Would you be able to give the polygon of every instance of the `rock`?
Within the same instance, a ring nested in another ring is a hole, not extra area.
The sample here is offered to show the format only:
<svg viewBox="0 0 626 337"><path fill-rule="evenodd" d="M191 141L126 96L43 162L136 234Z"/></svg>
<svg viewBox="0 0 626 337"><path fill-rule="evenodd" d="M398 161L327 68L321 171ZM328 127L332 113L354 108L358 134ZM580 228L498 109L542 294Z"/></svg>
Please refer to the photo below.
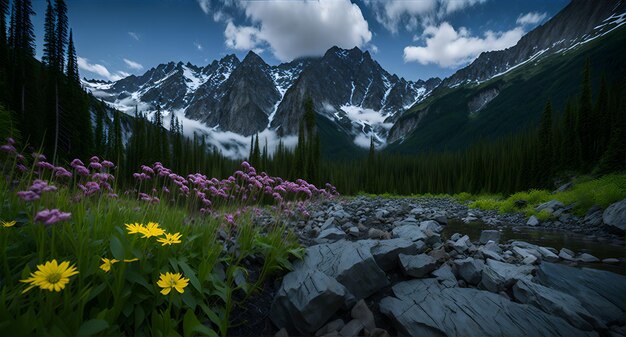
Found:
<svg viewBox="0 0 626 337"><path fill-rule="evenodd" d="M538 212L545 210L551 214L555 212L555 211L564 207L564 204L557 200L552 200L541 204L534 209Z"/></svg>
<svg viewBox="0 0 626 337"><path fill-rule="evenodd" d="M533 282L523 280L519 280L512 288L515 299L524 304L529 304L534 306L549 314L553 314L563 318L573 326L582 330L589 331L595 329L605 330L606 326L587 311L577 299L569 295Z"/></svg>
<svg viewBox="0 0 626 337"><path fill-rule="evenodd" d="M589 263L599 262L600 260L596 257L590 254L584 253L578 256L577 260L582 262Z"/></svg>
<svg viewBox="0 0 626 337"><path fill-rule="evenodd" d="M469 236L465 235L464 236L460 238L454 242L453 247L457 252L462 253L466 251L472 244L470 240Z"/></svg>
<svg viewBox="0 0 626 337"><path fill-rule="evenodd" d="M363 323L359 320L358 319L354 319L349 322L339 331L339 335L341 336L350 337L359 336L364 327Z"/></svg>
<svg viewBox="0 0 626 337"><path fill-rule="evenodd" d="M373 314L367 305L364 300L359 300L356 305L352 308L351 313L352 318L358 320L362 323L363 327L369 331L373 331L376 327L374 316Z"/></svg>
<svg viewBox="0 0 626 337"><path fill-rule="evenodd" d="M437 221L429 220L428 221L424 221L420 223L419 228L423 231L425 232L429 230L433 232L437 233L441 232L442 228Z"/></svg>
<svg viewBox="0 0 626 337"><path fill-rule="evenodd" d="M395 238L397 239L383 240L362 240L358 243L365 245L369 245L370 251L379 267L386 271L392 270L398 266L398 254L416 255L419 251L418 246L413 242L404 238ZM423 244L422 242L418 241L417 243Z"/></svg>
<svg viewBox="0 0 626 337"><path fill-rule="evenodd" d="M394 227L398 227L402 226L411 225L416 226L417 224L417 219L411 216L412 217L408 217L402 220L396 221L393 224Z"/></svg>
<svg viewBox="0 0 626 337"><path fill-rule="evenodd" d="M301 334L308 335L316 331L339 309L348 301L351 296L346 288L333 278L317 270L309 269L291 271L285 276L271 306L270 317L275 326L285 327L291 332L297 331Z"/></svg>
<svg viewBox="0 0 626 337"><path fill-rule="evenodd" d="M545 262L539 265L536 282L548 287L570 295L578 299L590 314L600 319L607 326L616 325L624 326L624 313L626 298L626 277L615 273L594 269L569 267L561 264L547 263Z"/></svg>
<svg viewBox="0 0 626 337"><path fill-rule="evenodd" d="M424 241L425 244L429 246L437 246L435 245L441 244L441 238L440 234L436 233L429 229L424 232L426 236L426 238Z"/></svg>
<svg viewBox="0 0 626 337"><path fill-rule="evenodd" d="M555 262L559 260L559 257L554 253L550 250L544 247L537 247L537 249L542 256L542 259L549 262Z"/></svg>
<svg viewBox="0 0 626 337"><path fill-rule="evenodd" d="M500 295L469 288L445 288L433 279L422 279L398 283L392 287L394 296L383 298L380 303L380 311L390 319L401 336L462 336L466 337L491 336L554 336L558 337L595 336L597 334L576 329L560 318L545 313L534 307L510 301Z"/></svg>
<svg viewBox="0 0 626 337"><path fill-rule="evenodd" d="M502 250L498 244L494 242L487 242L483 247L482 246L483 250L488 250L493 252L500 253L502 252Z"/></svg>
<svg viewBox="0 0 626 337"><path fill-rule="evenodd" d="M380 328L376 328L371 331L372 332L366 331L364 336L367 337L391 337L391 335L385 330Z"/></svg>
<svg viewBox="0 0 626 337"><path fill-rule="evenodd" d="M439 224L446 225L448 224L448 219L446 215L444 214L438 214L432 219L438 222Z"/></svg>
<svg viewBox="0 0 626 337"><path fill-rule="evenodd" d="M325 240L331 241L335 241L340 240L346 237L346 233L341 230L335 227L331 227L329 228L324 230L320 233L316 239L316 241L321 242Z"/></svg>
<svg viewBox="0 0 626 337"><path fill-rule="evenodd" d="M287 330L285 328L281 328L274 336L275 337L289 337Z"/></svg>
<svg viewBox="0 0 626 337"><path fill-rule="evenodd" d="M494 260L501 261L503 261L503 257L501 256L497 253L491 250L481 247L479 250L479 252L481 252L485 258L490 258Z"/></svg>
<svg viewBox="0 0 626 337"><path fill-rule="evenodd" d="M457 280L452 271L451 267L447 264L443 264L440 268L432 272L432 275L436 277L436 278L440 283L442 285L445 287L453 287L457 286Z"/></svg>
<svg viewBox="0 0 626 337"><path fill-rule="evenodd" d="M570 252L572 252L564 248L562 248L559 253L558 256L562 259L569 261L574 261L573 252L571 255Z"/></svg>
<svg viewBox="0 0 626 337"><path fill-rule="evenodd" d="M481 233L480 238L479 240L481 244L486 244L489 240L496 242L494 243L499 243L500 236L500 232L497 230L482 230Z"/></svg>
<svg viewBox="0 0 626 337"><path fill-rule="evenodd" d="M616 258L605 258L607 259L603 259L602 262L608 264L619 264L620 260Z"/></svg>
<svg viewBox="0 0 626 337"><path fill-rule="evenodd" d="M331 216L340 219L346 219L350 218L351 215L343 210L338 210L331 213Z"/></svg>
<svg viewBox="0 0 626 337"><path fill-rule="evenodd" d="M442 262L448 259L449 258L449 254L447 253L443 247L441 247L437 249L433 249L433 250L429 252L429 255L439 263L440 262Z"/></svg>
<svg viewBox="0 0 626 337"><path fill-rule="evenodd" d="M487 259L487 266L482 270L481 281L481 287L494 293L504 290L510 287L519 280L530 280L532 271L535 269L531 266L517 266L515 265L497 261L491 259Z"/></svg>
<svg viewBox="0 0 626 337"><path fill-rule="evenodd" d="M623 235L625 233L626 221L626 199L624 199L611 205L604 211L603 216L603 221L605 225L612 232Z"/></svg>
<svg viewBox="0 0 626 337"><path fill-rule="evenodd" d="M377 210L375 214L377 219L381 220L388 216L390 212L384 209L379 209L381 210Z"/></svg>
<svg viewBox="0 0 626 337"><path fill-rule="evenodd" d="M524 258L523 257L522 263L526 265L530 265L534 264L538 260L536 256L532 255L529 255Z"/></svg>
<svg viewBox="0 0 626 337"><path fill-rule="evenodd" d="M382 240L391 238L391 234L387 232L374 228L370 228L368 232L368 237L371 239L380 239Z"/></svg>
<svg viewBox="0 0 626 337"><path fill-rule="evenodd" d="M338 319L333 321L332 321L327 324L318 330L315 334L315 336L321 336L326 335L333 331L337 331L341 330L344 326L345 324L343 320L342 319Z"/></svg>
<svg viewBox="0 0 626 337"><path fill-rule="evenodd" d="M425 240L427 237L423 231L419 227L415 225L406 225L402 226L393 228L392 233L393 237L400 238L406 238L412 241Z"/></svg>
<svg viewBox="0 0 626 337"><path fill-rule="evenodd" d="M450 238L451 241L456 241L462 237L463 236L459 233L454 233Z"/></svg>
<svg viewBox="0 0 626 337"><path fill-rule="evenodd" d="M417 208L413 208L410 212L410 214L415 215L419 215L423 214L424 210L424 209L420 207L415 207Z"/></svg>
<svg viewBox="0 0 626 337"><path fill-rule="evenodd" d="M469 284L476 285L480 282L482 269L484 268L484 263L480 260L474 259L470 257L460 260L454 260L454 264L456 265L457 269L457 273L460 278L464 280Z"/></svg>
<svg viewBox="0 0 626 337"><path fill-rule="evenodd" d="M425 254L415 255L410 255L400 254L399 258L401 266L405 274L417 278L421 278L426 276L432 271L436 269L436 261L430 256Z"/></svg>
<svg viewBox="0 0 626 337"><path fill-rule="evenodd" d="M514 246L512 249L513 252L521 258L524 259L530 256L536 257L535 256L525 249L517 246Z"/></svg>
<svg viewBox="0 0 626 337"><path fill-rule="evenodd" d="M570 189L573 185L573 184L571 181L560 186L554 191L555 193L564 192Z"/></svg>
<svg viewBox="0 0 626 337"><path fill-rule="evenodd" d="M348 229L348 234L354 236L358 236L360 232L358 228L354 226L353 226Z"/></svg>
<svg viewBox="0 0 626 337"><path fill-rule="evenodd" d="M526 224L526 225L531 226L538 226L540 223L536 216L532 215L528 220Z"/></svg>
<svg viewBox="0 0 626 337"><path fill-rule="evenodd" d="M335 218L334 217L330 217L324 222L320 228L321 231L323 231L334 226L335 220Z"/></svg>
<svg viewBox="0 0 626 337"><path fill-rule="evenodd" d="M304 259L294 265L294 269L304 268L316 269L334 278L340 283L346 287L356 300L367 297L382 288L388 285L388 281L385 272L379 267L370 251L371 244L341 240L333 243L316 245L307 248Z"/></svg>

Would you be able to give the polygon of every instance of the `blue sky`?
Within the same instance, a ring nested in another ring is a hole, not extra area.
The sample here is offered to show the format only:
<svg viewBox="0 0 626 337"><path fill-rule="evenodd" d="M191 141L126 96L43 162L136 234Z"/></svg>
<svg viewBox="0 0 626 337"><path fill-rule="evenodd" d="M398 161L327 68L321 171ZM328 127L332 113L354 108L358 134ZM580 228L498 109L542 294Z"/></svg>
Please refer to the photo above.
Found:
<svg viewBox="0 0 626 337"><path fill-rule="evenodd" d="M523 34L543 23L567 5L568 0L527 0L521 1L487 0L242 0L68 0L70 26L73 30L81 73L83 77L115 80L130 74L141 74L150 68L171 61L183 61L202 66L233 52L241 59L250 50L255 50L270 64L275 65L298 57L320 55L334 44L344 48L358 47L371 52L374 58L388 71L411 80L448 76L467 64L483 51L501 49L515 44ZM43 22L46 0L33 0L36 15L33 19L39 58L43 42Z"/></svg>

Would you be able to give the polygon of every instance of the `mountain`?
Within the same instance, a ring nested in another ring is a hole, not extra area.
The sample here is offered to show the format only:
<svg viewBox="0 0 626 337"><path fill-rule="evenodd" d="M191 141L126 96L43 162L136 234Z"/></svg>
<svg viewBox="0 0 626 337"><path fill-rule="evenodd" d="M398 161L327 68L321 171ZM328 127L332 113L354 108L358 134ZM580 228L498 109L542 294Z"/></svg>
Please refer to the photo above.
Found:
<svg viewBox="0 0 626 337"><path fill-rule="evenodd" d="M175 113L191 128L186 131L208 134L224 133L228 135L228 141L232 142L236 137L241 144L243 138L260 132L271 133L284 137L297 134L305 100L310 97L314 102L319 121L318 128L332 128L323 132L338 135L349 140L344 147L368 147L370 137L374 137L378 143L384 143L395 119L405 110L422 99L440 83L440 78L413 82L389 73L373 60L370 54L357 48L349 50L333 47L320 58L305 58L271 67L258 55L251 51L241 61L234 55L229 55L204 67L172 62L155 67L140 76L132 75L114 82L83 80L84 86L95 96L106 102L111 106L132 115L135 109L153 114L158 104L164 114ZM211 138L218 142L225 137L221 134Z"/></svg>
<svg viewBox="0 0 626 337"><path fill-rule="evenodd" d="M469 65L442 81L441 85L427 98L412 107L399 117L389 133L387 150L392 152L413 153L430 150L460 149L479 139L492 140L536 126L545 103L550 99L557 111L561 111L566 101L579 93L585 61L590 60L593 86L598 89L600 78L604 75L610 83L622 79L625 72L624 56L626 52L626 1L596 1L574 0L550 20L527 34L514 46L505 50L483 53Z"/></svg>

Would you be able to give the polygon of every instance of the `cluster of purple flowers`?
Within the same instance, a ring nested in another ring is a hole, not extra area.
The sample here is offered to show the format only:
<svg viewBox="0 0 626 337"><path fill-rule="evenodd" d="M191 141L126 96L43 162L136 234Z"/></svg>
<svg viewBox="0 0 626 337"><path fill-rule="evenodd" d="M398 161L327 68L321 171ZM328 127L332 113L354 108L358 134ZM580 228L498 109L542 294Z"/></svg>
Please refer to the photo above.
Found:
<svg viewBox="0 0 626 337"><path fill-rule="evenodd" d="M90 196L100 192L106 192L109 197L117 197L109 181L113 181L115 177L107 171L115 166L113 163L107 160L102 160L102 162L98 156L92 156L87 167L80 159L75 159L69 164L81 178L77 183L77 187L83 192L85 196Z"/></svg>
<svg viewBox="0 0 626 337"><path fill-rule="evenodd" d="M57 209L45 209L37 213L35 217L35 221L40 222L46 225L51 225L61 221L66 221L71 217L71 213L62 212Z"/></svg>
<svg viewBox="0 0 626 337"><path fill-rule="evenodd" d="M45 181L40 179L36 179L33 183L29 188L29 189L25 191L20 191L16 193L22 200L27 201L32 201L39 200L41 196L44 192L53 192L58 189L54 186L49 184Z"/></svg>

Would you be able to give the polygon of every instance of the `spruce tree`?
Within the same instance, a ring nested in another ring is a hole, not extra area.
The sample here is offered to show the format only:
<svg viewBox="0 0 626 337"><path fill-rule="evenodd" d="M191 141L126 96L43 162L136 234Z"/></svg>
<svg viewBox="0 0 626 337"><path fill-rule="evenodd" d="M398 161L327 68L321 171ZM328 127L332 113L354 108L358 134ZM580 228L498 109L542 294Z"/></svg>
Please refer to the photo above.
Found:
<svg viewBox="0 0 626 337"><path fill-rule="evenodd" d="M76 52L73 41L73 36L71 28L70 30L68 47L67 68L67 72L66 70L67 77L71 84L80 85L80 81L78 69L77 59Z"/></svg>
<svg viewBox="0 0 626 337"><path fill-rule="evenodd" d="M48 66L48 67L52 67L56 65L56 57L58 56L56 50L57 44L56 40L55 19L56 21L54 9L50 0L47 0L47 5L45 14L44 29L44 47L43 51L42 62Z"/></svg>
<svg viewBox="0 0 626 337"><path fill-rule="evenodd" d="M56 22L55 26L56 32L56 62L56 67L59 72L63 72L65 68L65 49L68 43L68 29L67 6L64 0L55 0L55 4Z"/></svg>
<svg viewBox="0 0 626 337"><path fill-rule="evenodd" d="M594 153L596 156L596 161L600 157L605 150L612 135L611 131L612 127L610 119L609 106L609 97L608 88L605 76L603 74L594 113L595 131L595 142Z"/></svg>
<svg viewBox="0 0 626 337"><path fill-rule="evenodd" d="M561 147L561 163L564 169L569 170L576 170L580 168L582 160L580 139L578 131L578 126L576 113L571 101L566 104L566 106L563 121L563 133Z"/></svg>
<svg viewBox="0 0 626 337"><path fill-rule="evenodd" d="M538 136L539 146L539 159L541 162L542 169L540 170L539 175L546 184L553 173L552 146L552 106L550 101L548 101L545 106L541 119Z"/></svg>
<svg viewBox="0 0 626 337"><path fill-rule="evenodd" d="M260 149L259 140L259 136L257 132L255 139L254 148L252 159L252 163L251 163L255 168L260 169L261 156Z"/></svg>
<svg viewBox="0 0 626 337"><path fill-rule="evenodd" d="M579 105L578 132L581 142L581 151L584 169L589 169L593 160L593 156L595 137L594 130L591 87L590 74L590 61L587 59L584 70Z"/></svg>

